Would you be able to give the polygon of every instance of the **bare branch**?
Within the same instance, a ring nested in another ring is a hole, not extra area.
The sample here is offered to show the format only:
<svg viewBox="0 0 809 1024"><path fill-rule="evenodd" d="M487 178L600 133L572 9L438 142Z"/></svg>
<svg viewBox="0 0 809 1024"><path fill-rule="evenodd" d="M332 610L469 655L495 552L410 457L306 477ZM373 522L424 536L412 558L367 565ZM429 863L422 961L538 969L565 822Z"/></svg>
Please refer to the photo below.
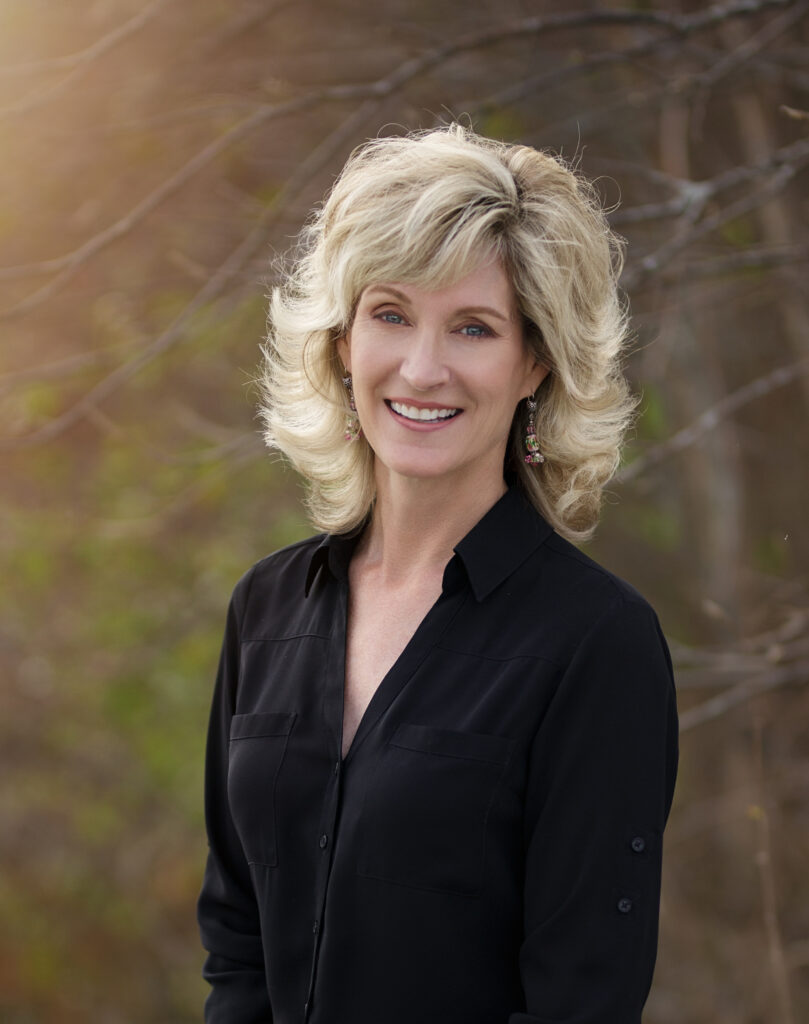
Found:
<svg viewBox="0 0 809 1024"><path fill-rule="evenodd" d="M50 282L0 314L1 321L27 312L52 296L70 280L78 267L129 230L223 151L271 119L292 113L297 113L323 102L384 98L392 95L413 79L457 54L514 38L541 34L588 25L646 25L676 35L685 35L711 27L733 17L747 16L771 8L790 7L796 0L735 0L728 3L715 5L694 15L682 16L653 11L609 10L562 13L524 19L510 25L473 32L402 63L389 75L370 84L338 85L315 91L276 105L264 106L209 144L123 217L70 253L53 259L25 265L0 269L0 280L16 278L42 273L56 273Z"/></svg>
<svg viewBox="0 0 809 1024"><path fill-rule="evenodd" d="M796 244L777 247L757 247L719 257L689 263L680 273L680 279L685 281L748 269L765 269L783 266L792 266L809 260L809 244L800 245Z"/></svg>
<svg viewBox="0 0 809 1024"><path fill-rule="evenodd" d="M478 108L511 104L536 93L567 82L599 68L625 62L652 55L671 42L667 36L642 41L621 50L595 53L572 65L566 65L510 85L486 98ZM793 8L788 8L784 15L768 24L736 50L710 65L709 70L683 78L665 80L665 88L661 91L682 93L696 87L705 88L749 61L766 46L809 13L809 3L803 0ZM684 32L693 31L689 26ZM656 70L649 68L651 74Z"/></svg>
<svg viewBox="0 0 809 1024"><path fill-rule="evenodd" d="M795 642L783 644L778 643L754 653L748 653L730 650L721 652L697 652L706 655L701 664L684 665L676 656L678 689L709 689L724 688L736 681L735 677L770 671L777 666L783 667L800 659L806 659L809 654L809 634L805 634ZM805 629L805 616L802 623Z"/></svg>
<svg viewBox="0 0 809 1024"><path fill-rule="evenodd" d="M128 342L123 345L118 345L107 348L77 353L44 365L27 368L0 374L0 395L17 386L49 379L59 379L85 371L101 364L113 362L119 357L122 349L130 348L132 343Z"/></svg>
<svg viewBox="0 0 809 1024"><path fill-rule="evenodd" d="M733 167L714 178L699 182L680 179L667 176L661 177L661 183L675 189L678 193L675 197L658 203L646 204L617 211L609 218L614 226L624 226L632 223L645 222L672 216L690 215L696 205L701 210L708 201L735 187L787 168L795 173L809 161L809 139L803 139L775 151L764 161L754 164Z"/></svg>
<svg viewBox="0 0 809 1024"><path fill-rule="evenodd" d="M806 683L809 679L809 662L803 662L754 676L719 695L679 713L680 732L684 732L717 718L734 708L765 692L793 683Z"/></svg>
<svg viewBox="0 0 809 1024"><path fill-rule="evenodd" d="M708 88L749 61L764 48L789 29L794 26L809 13L809 3L802 0L768 23L757 33L750 36L737 48L726 54L707 71L696 77L696 85L701 88Z"/></svg>
<svg viewBox="0 0 809 1024"><path fill-rule="evenodd" d="M788 8L785 15L768 25L731 54L725 54L719 61L713 51L684 46L685 51L694 49L709 66L708 70L687 76L664 77L656 67L638 64L638 68L662 78L662 87L654 96L674 93L681 94L697 89L703 90L715 81L753 59L767 45L806 15L809 10L805 0L801 0L794 9ZM671 44L670 36L645 40L621 50L599 53L583 58L579 63L563 66L511 85L487 97L481 102L464 105L464 109L473 108L479 110L513 103L539 92L558 86L601 67L638 60L643 57L650 56ZM690 25L685 27L682 35L689 35L693 29ZM577 115L577 121L581 121L581 115Z"/></svg>
<svg viewBox="0 0 809 1024"><path fill-rule="evenodd" d="M798 109L785 105L780 105L779 110L789 117L795 120L809 120L809 111Z"/></svg>
<svg viewBox="0 0 809 1024"><path fill-rule="evenodd" d="M229 447L226 459L219 457L207 473L195 473L191 483L159 510L137 518L96 520L93 525L99 536L108 539L138 538L151 537L170 527L177 525L177 520L185 514L227 475L258 458L262 453L263 447L259 438L252 434L245 434ZM163 460L152 450L153 457Z"/></svg>
<svg viewBox="0 0 809 1024"><path fill-rule="evenodd" d="M51 440L92 412L99 404L180 339L192 315L218 296L245 259L249 258L264 238L263 224L258 224L228 257L165 331L132 360L120 365L92 388L77 402L62 414L30 434L0 442L0 448L22 447Z"/></svg>
<svg viewBox="0 0 809 1024"><path fill-rule="evenodd" d="M801 160L792 165L782 165L763 186L701 221L697 219L708 197L704 194L697 199L697 204L692 211L687 209L683 219L683 230L654 252L642 258L640 262L630 265L621 277L622 286L628 291L638 287L649 276L656 274L678 254L699 239L710 234L729 221L739 217L759 207L781 191L797 172L802 164L809 161L809 140L806 140L806 152Z"/></svg>
<svg viewBox="0 0 809 1024"><path fill-rule="evenodd" d="M680 430L667 440L655 446L621 469L614 478L617 483L626 483L664 460L692 446L703 436L743 406L788 384L809 372L809 357L794 363L780 367L763 376L756 379L724 397L712 407L704 412L688 426Z"/></svg>
<svg viewBox="0 0 809 1024"><path fill-rule="evenodd" d="M169 0L154 0L150 5L123 25L111 32L86 50L79 54L31 64L14 66L11 70L22 68L35 68L44 64L53 67L66 67L70 69L67 75L58 81L48 83L35 89L20 100L0 109L0 120L7 119L29 113L65 92L72 84L85 74L89 67L121 41L140 29Z"/></svg>
<svg viewBox="0 0 809 1024"><path fill-rule="evenodd" d="M0 320L9 319L27 312L62 288L84 263L114 241L123 236L198 172L228 148L262 124L284 114L299 112L315 100L305 97L273 106L260 108L202 149L176 172L164 181L123 217L91 238L81 246L64 256L34 264L0 269L0 280L23 276L33 273L59 272L50 282L17 304L0 313Z"/></svg>
<svg viewBox="0 0 809 1024"><path fill-rule="evenodd" d="M286 7L290 6L295 0L259 0L234 17L216 36L205 40L204 44L199 48L195 58L206 58L223 46L258 26L269 17Z"/></svg>
<svg viewBox="0 0 809 1024"><path fill-rule="evenodd" d="M101 37L85 49L74 54L5 66L0 66L0 75L6 76L38 73L44 71L71 69L92 63L144 26L169 0L154 0L130 19Z"/></svg>
<svg viewBox="0 0 809 1024"><path fill-rule="evenodd" d="M315 149L299 167L294 178L289 180L246 237L227 258L168 327L135 358L119 366L99 382L69 409L29 435L0 440L0 449L24 447L52 440L88 415L151 362L178 342L183 336L191 318L195 313L221 294L232 279L265 241L268 228L278 217L292 198L296 196L358 129L377 109L381 100L367 100Z"/></svg>

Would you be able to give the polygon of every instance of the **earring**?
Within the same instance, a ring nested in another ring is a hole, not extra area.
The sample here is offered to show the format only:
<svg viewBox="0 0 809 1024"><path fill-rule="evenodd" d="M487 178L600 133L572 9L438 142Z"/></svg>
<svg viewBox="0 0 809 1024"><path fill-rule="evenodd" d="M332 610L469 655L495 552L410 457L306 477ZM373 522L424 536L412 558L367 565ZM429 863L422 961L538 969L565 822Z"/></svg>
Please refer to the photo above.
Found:
<svg viewBox="0 0 809 1024"><path fill-rule="evenodd" d="M349 406L351 410L346 419L346 426L344 437L347 442L353 442L359 439L362 433L360 424L357 416L351 374L346 369L346 375L342 378L342 382L348 393Z"/></svg>
<svg viewBox="0 0 809 1024"><path fill-rule="evenodd" d="M528 419L524 443L526 451L524 461L529 464L542 464L546 459L539 449L539 443L536 434L535 416L537 404L533 395L529 395L526 399L528 414Z"/></svg>

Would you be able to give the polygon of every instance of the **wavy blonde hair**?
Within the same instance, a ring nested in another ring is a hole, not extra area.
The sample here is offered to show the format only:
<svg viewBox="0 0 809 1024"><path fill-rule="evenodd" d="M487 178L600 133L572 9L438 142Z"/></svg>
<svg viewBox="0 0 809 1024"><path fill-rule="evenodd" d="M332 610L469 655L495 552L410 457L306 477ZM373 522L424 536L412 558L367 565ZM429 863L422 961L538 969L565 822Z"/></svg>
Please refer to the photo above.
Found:
<svg viewBox="0 0 809 1024"><path fill-rule="evenodd" d="M560 158L526 146L498 143L454 124L446 128L372 140L354 151L321 208L316 209L271 296L261 381L261 412L267 445L281 450L308 482L307 508L317 528L344 533L366 521L375 497L373 453L364 437L351 444L344 440L348 404L335 342L349 330L361 292L371 283L404 282L433 289L454 283L493 255L501 261L514 288L529 348L550 370L537 392L536 431L546 462L528 466L522 457L526 415L523 402L516 408L504 468L517 476L530 501L559 533L575 542L587 539L597 522L603 488L617 467L621 442L634 408L619 362L627 334L627 317L616 286L622 265L622 241L611 231L594 187Z"/></svg>

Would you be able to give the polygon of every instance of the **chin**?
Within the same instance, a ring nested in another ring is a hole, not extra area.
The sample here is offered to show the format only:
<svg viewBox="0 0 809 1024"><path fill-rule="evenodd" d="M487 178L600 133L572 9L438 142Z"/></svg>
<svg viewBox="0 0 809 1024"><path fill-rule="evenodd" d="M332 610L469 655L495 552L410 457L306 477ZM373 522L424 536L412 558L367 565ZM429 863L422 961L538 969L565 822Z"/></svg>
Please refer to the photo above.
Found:
<svg viewBox="0 0 809 1024"><path fill-rule="evenodd" d="M452 476L463 470L463 466L437 453L431 457L421 452L406 456L385 458L376 453L375 458L380 468L390 473L408 478L419 479L435 479L447 476Z"/></svg>

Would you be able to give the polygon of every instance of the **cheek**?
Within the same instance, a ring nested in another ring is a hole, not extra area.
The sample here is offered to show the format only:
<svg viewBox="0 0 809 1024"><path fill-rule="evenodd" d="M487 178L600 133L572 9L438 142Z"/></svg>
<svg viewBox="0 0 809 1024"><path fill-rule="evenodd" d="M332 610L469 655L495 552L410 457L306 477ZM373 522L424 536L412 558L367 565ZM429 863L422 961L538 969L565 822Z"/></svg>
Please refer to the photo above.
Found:
<svg viewBox="0 0 809 1024"><path fill-rule="evenodd" d="M352 373L356 386L362 389L372 389L382 384L391 374L394 364L384 346L357 340L350 349Z"/></svg>

